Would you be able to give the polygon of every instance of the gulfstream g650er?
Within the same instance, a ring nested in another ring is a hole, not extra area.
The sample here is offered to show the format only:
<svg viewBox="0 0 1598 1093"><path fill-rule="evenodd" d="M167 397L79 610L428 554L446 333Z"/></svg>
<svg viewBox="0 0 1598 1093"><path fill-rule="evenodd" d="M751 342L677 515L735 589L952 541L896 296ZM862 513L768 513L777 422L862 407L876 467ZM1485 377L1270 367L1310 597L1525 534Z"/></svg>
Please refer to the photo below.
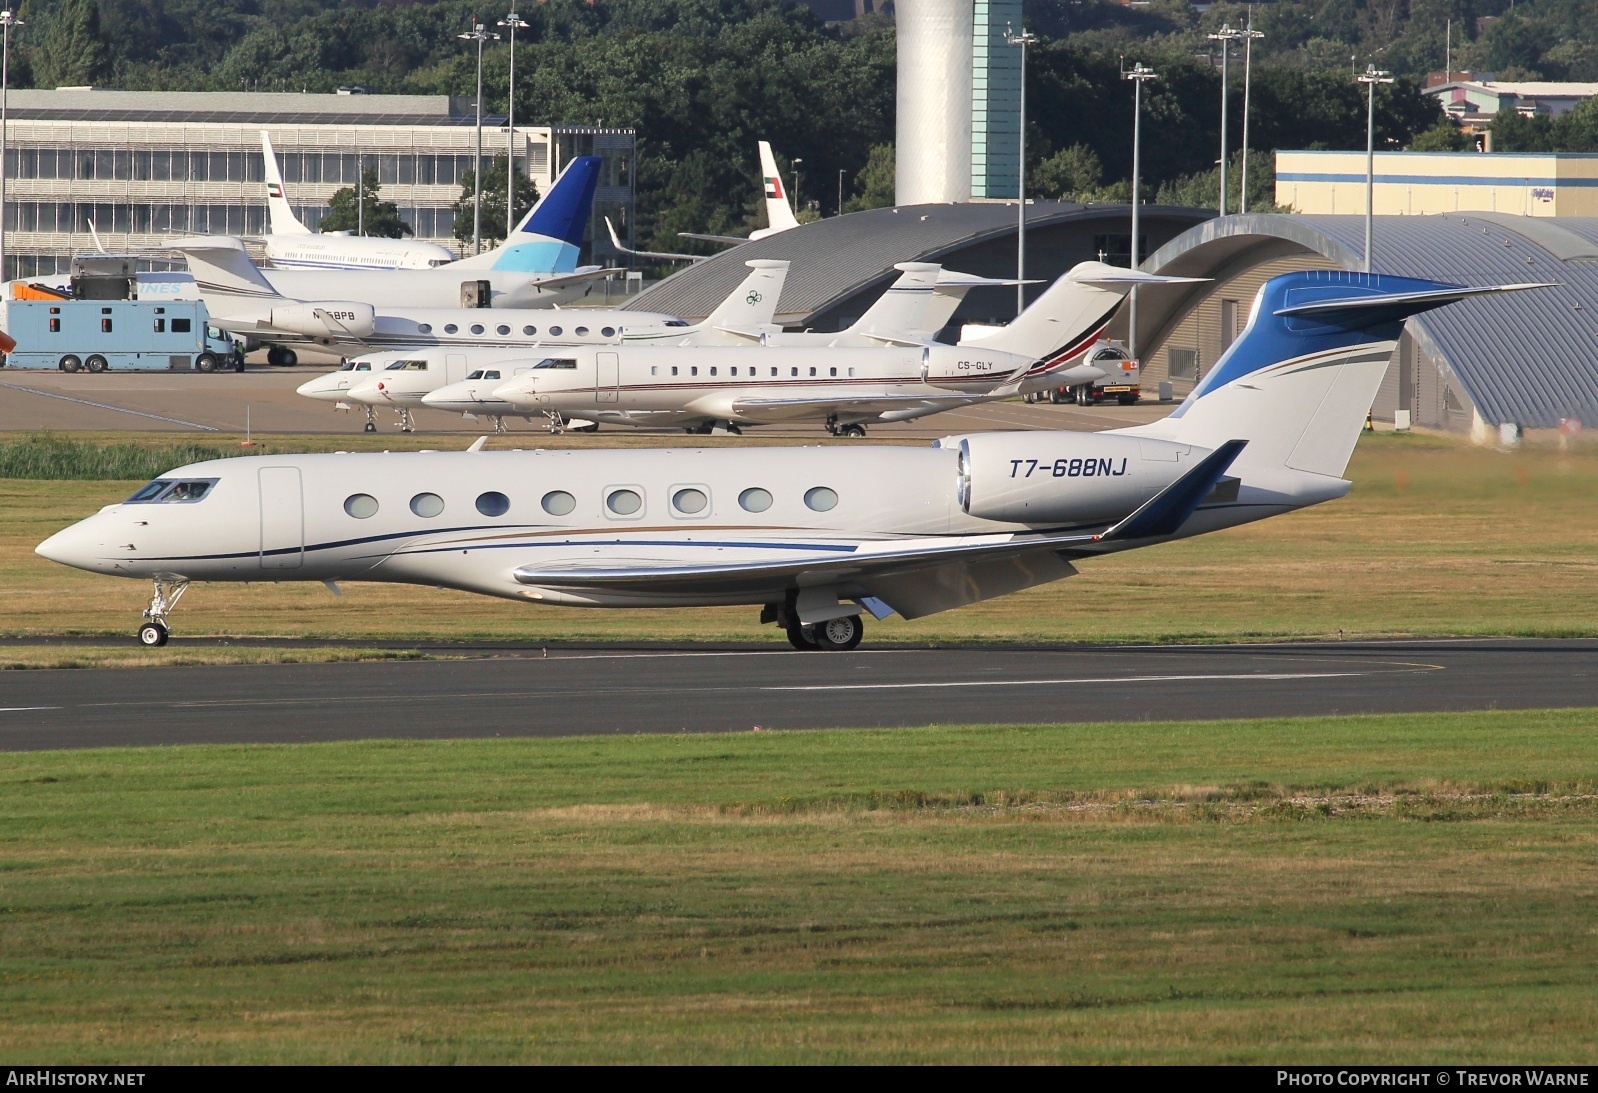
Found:
<svg viewBox="0 0 1598 1093"><path fill-rule="evenodd" d="M168 612L191 581L372 580L441 586L536 603L608 607L752 605L802 648L851 648L861 640L861 615L919 617L1068 576L1096 555L1197 535L1341 497L1351 485L1341 477L1406 317L1466 297L1532 286L1469 288L1421 280L1338 272L1304 272L1275 277L1256 296L1247 330L1173 414L1150 425L1097 434L1033 431L947 437L930 448L856 447L301 455L224 459L180 467L39 545L38 553L67 565L156 583L141 641L164 644Z"/></svg>

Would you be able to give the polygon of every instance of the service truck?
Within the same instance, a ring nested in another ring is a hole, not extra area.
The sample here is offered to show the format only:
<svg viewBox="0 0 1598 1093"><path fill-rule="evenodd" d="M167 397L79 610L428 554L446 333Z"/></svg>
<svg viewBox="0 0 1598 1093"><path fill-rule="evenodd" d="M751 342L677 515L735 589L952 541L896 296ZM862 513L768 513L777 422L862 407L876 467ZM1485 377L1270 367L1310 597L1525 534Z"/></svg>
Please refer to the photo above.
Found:
<svg viewBox="0 0 1598 1093"><path fill-rule="evenodd" d="M97 372L112 370L160 370L213 372L225 369L243 371L243 355L232 340L208 325L208 314L202 301L172 300L155 301L52 298L6 299L0 326L17 344L5 357L7 367Z"/></svg>
<svg viewBox="0 0 1598 1093"><path fill-rule="evenodd" d="M1111 397L1123 405L1132 405L1139 401L1141 393L1139 363L1131 358L1125 347L1116 342L1101 339L1083 355L1082 362L1101 371L1102 377L1088 383L1047 389L1024 396L1024 401L1061 403L1072 402L1082 406L1095 405Z"/></svg>

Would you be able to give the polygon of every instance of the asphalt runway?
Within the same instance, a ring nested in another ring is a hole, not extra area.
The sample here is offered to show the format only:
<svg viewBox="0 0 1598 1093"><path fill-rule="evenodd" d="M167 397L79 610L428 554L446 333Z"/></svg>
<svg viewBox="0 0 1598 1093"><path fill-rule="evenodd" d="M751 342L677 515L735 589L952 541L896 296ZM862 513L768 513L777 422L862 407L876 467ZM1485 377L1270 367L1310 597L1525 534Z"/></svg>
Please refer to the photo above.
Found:
<svg viewBox="0 0 1598 1093"><path fill-rule="evenodd" d="M153 669L0 672L0 750L201 743L302 742L378 738L443 738L842 727L904 727L937 723L1050 723L1598 706L1598 640L1489 640L1286 645L969 647L929 649L862 649L852 653L793 652L772 647L556 649L545 659L538 647L448 646L465 660Z"/></svg>

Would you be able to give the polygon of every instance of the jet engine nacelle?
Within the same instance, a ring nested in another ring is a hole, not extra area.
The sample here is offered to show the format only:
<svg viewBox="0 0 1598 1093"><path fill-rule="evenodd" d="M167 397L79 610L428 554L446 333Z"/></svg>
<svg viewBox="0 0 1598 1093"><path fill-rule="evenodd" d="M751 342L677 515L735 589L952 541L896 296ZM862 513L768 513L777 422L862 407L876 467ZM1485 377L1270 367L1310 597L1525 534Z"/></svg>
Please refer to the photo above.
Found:
<svg viewBox="0 0 1598 1093"><path fill-rule="evenodd" d="M283 332L297 334L319 339L339 337L367 338L375 330L375 310L372 304L359 302L319 302L287 305L272 308L269 320L271 326Z"/></svg>
<svg viewBox="0 0 1598 1093"><path fill-rule="evenodd" d="M1029 524L1092 524L1119 521L1190 468L1208 452L1188 445L1136 437L1039 431L985 434L945 438L938 445L959 447L958 498L966 514L982 519Z"/></svg>
<svg viewBox="0 0 1598 1093"><path fill-rule="evenodd" d="M984 383L997 384L1031 363L1027 358L997 350L985 350L972 346L930 346L923 349L922 372L921 378L923 382L959 390L969 390Z"/></svg>

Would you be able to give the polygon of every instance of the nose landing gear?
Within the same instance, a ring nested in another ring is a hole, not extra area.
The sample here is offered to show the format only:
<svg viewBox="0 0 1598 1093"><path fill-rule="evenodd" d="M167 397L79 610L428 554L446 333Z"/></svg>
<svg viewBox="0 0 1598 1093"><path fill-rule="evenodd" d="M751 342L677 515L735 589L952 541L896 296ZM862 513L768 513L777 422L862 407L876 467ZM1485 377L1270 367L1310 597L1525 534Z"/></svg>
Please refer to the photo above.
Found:
<svg viewBox="0 0 1598 1093"><path fill-rule="evenodd" d="M186 579L157 579L152 582L154 587L150 605L143 613L144 622L137 632L138 642L147 647L158 647L166 645L170 635L166 620L186 591L190 582Z"/></svg>
<svg viewBox="0 0 1598 1093"><path fill-rule="evenodd" d="M377 428L375 408L369 404L364 406L366 419L364 427L364 431L368 433L375 433Z"/></svg>
<svg viewBox="0 0 1598 1093"><path fill-rule="evenodd" d="M414 421L411 410L407 407L396 407L395 410L398 420L399 429L403 433L411 433L415 431Z"/></svg>

